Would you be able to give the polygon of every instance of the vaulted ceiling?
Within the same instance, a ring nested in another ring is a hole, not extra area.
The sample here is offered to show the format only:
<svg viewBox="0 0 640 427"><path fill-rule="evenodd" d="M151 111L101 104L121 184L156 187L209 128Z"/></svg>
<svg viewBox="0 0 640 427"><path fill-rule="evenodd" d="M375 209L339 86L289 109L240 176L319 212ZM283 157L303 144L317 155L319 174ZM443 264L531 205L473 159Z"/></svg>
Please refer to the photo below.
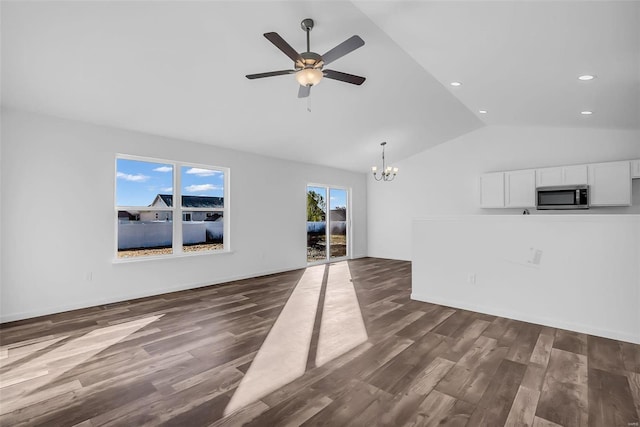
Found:
<svg viewBox="0 0 640 427"><path fill-rule="evenodd" d="M2 1L2 102L5 106L288 159L364 172L380 158L380 142L387 141L389 159L399 160L488 124L640 129L640 3L604 1L531 2L527 1L377 1L231 2L217 1L129 2L67 1L20 2ZM361 87L325 79L312 90L310 99L297 99L297 83L292 75L256 80L245 79L246 74L291 68L292 62L261 35L274 30L299 51L305 50L305 36L299 22L308 16L317 22L311 33L311 50L322 54L355 33L365 40L366 45L332 64L330 68L368 78ZM586 82L576 79L580 74L596 74L596 79ZM579 113L584 110L594 111L589 117ZM462 82L460 87L449 86L452 81Z"/></svg>

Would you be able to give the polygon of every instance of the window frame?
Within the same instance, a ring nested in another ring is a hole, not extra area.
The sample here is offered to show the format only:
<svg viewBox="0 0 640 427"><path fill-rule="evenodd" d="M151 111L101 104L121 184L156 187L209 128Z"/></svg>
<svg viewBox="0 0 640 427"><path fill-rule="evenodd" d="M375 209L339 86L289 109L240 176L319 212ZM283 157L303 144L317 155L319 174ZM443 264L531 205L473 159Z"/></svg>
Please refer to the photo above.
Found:
<svg viewBox="0 0 640 427"><path fill-rule="evenodd" d="M226 167L204 164L119 153L116 153L114 160L114 179L113 196L114 216L114 263L122 263L195 256L231 253L230 224L230 168ZM172 183L173 189L172 194L173 202L171 207L135 206L117 206L117 173L119 159L171 165L173 169L173 176ZM118 257L118 211L139 210L165 212L172 212L172 254L132 257L124 258ZM220 208L191 208L182 206L182 198L183 194L181 183L182 167L193 168L198 168L217 171L223 173L223 196L224 206ZM183 219L184 212L196 212L194 211L221 212L223 217L223 248L197 251L183 251L183 223L187 221Z"/></svg>

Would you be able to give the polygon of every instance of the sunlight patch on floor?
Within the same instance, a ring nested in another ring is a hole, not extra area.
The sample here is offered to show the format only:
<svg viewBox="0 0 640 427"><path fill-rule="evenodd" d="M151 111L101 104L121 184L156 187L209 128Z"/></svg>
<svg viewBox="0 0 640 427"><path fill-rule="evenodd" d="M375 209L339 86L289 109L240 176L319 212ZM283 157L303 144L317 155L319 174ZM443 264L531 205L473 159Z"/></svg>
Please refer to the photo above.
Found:
<svg viewBox="0 0 640 427"><path fill-rule="evenodd" d="M307 268L278 317L229 403L224 412L225 416L261 398L304 374L306 367L320 293L324 271L324 265Z"/></svg>
<svg viewBox="0 0 640 427"><path fill-rule="evenodd" d="M319 338L315 362L316 366L321 366L339 356L354 348L368 339L367 333L348 265L345 261L330 266L321 321Z"/></svg>
<svg viewBox="0 0 640 427"><path fill-rule="evenodd" d="M22 363L17 363L22 359L26 359L39 351L44 350L67 337L58 337L35 343L27 343L23 346L18 343L4 346L0 352L7 357L2 357L0 371L0 392L2 396L3 403L0 408L0 414L20 408L22 399L58 378L66 372L87 361L97 354L137 331L164 316L156 315L132 321L96 329L50 350L43 354ZM22 400L26 404L31 404L35 401L32 395L29 399Z"/></svg>
<svg viewBox="0 0 640 427"><path fill-rule="evenodd" d="M329 269L315 360L316 366L320 366L356 347L368 339L367 334L347 262L340 262L334 264L313 266L306 269L302 277L283 308L224 412L225 416L260 399L303 375L306 369L325 270Z"/></svg>

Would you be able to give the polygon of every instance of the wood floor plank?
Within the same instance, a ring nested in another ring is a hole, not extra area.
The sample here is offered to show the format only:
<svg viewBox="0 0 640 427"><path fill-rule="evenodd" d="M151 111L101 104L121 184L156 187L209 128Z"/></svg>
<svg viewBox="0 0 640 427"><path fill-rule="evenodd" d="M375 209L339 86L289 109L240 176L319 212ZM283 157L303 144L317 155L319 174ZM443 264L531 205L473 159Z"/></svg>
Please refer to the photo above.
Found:
<svg viewBox="0 0 640 427"><path fill-rule="evenodd" d="M634 372L640 375L640 346L625 342L621 342L622 353L625 369L629 372Z"/></svg>
<svg viewBox="0 0 640 427"><path fill-rule="evenodd" d="M311 426L335 424L336 425L346 425L357 416L374 401L379 400L389 400L391 395L367 383L357 380L351 380L340 395L322 411L318 413L302 424L305 426Z"/></svg>
<svg viewBox="0 0 640 427"><path fill-rule="evenodd" d="M554 339L554 335L547 335L541 333L538 337L538 339L530 358L530 362L545 366L547 366L550 355Z"/></svg>
<svg viewBox="0 0 640 427"><path fill-rule="evenodd" d="M619 375L594 368L589 368L589 425L594 427L597 426L614 426L623 425L631 426L638 425L640 421L634 402L634 398L632 393L626 376Z"/></svg>
<svg viewBox="0 0 640 427"><path fill-rule="evenodd" d="M406 388L406 382L416 377L416 366L423 366L449 350L449 346L443 338L436 334L427 333L419 342L415 342L409 346L396 356L383 365L370 376L366 378L367 382L381 389L393 394Z"/></svg>
<svg viewBox="0 0 640 427"><path fill-rule="evenodd" d="M342 388L346 386L352 378L365 379L372 375L388 362L404 351L407 347L411 346L413 342L404 338L394 337L390 338L372 347L370 351L339 368L330 373L326 376L312 385L312 388L333 399L337 399L342 393Z"/></svg>
<svg viewBox="0 0 640 427"><path fill-rule="evenodd" d="M536 416L534 419L533 427L564 427L550 421Z"/></svg>
<svg viewBox="0 0 640 427"><path fill-rule="evenodd" d="M504 425L509 413L525 372L526 366L508 359L504 359L493 376L491 382L482 396L469 420L469 425Z"/></svg>
<svg viewBox="0 0 640 427"><path fill-rule="evenodd" d="M144 382L130 383L126 389L115 386L95 392L83 398L81 391L73 391L67 394L68 398L64 400L64 404L60 406L60 398L52 402L42 402L24 409L7 414L2 417L3 424L15 426L30 425L74 425L89 419L97 413L107 412L131 400L136 400L155 392L155 388L150 383Z"/></svg>
<svg viewBox="0 0 640 427"><path fill-rule="evenodd" d="M520 385L517 392L505 423L506 426L527 426L529 427L533 425L535 416L535 410L537 406L540 394L540 390L533 390Z"/></svg>
<svg viewBox="0 0 640 427"><path fill-rule="evenodd" d="M627 377L629 384L630 390L633 397L634 404L635 404L638 417L640 417L640 374L632 372L627 373Z"/></svg>
<svg viewBox="0 0 640 427"><path fill-rule="evenodd" d="M489 326L483 331L483 335L489 338L493 338L499 340L506 332L511 323L510 319L502 318L503 317L498 317L493 320Z"/></svg>
<svg viewBox="0 0 640 427"><path fill-rule="evenodd" d="M587 357L558 349L552 349L548 367L536 413L537 416L564 426L583 426L588 424L588 385Z"/></svg>
<svg viewBox="0 0 640 427"><path fill-rule="evenodd" d="M459 310L450 316L443 322L436 327L433 331L439 334L456 338L460 336L473 322L475 320L472 312Z"/></svg>
<svg viewBox="0 0 640 427"><path fill-rule="evenodd" d="M321 367L313 369L303 376L297 379L264 397L261 400L271 407L275 406L295 396L302 391L324 378L331 373L364 355L374 346L370 343L365 343L342 356L329 362Z"/></svg>
<svg viewBox="0 0 640 427"><path fill-rule="evenodd" d="M611 372L624 373L625 369L625 363L621 343L617 341L605 338L592 336L588 336L587 343L587 348L590 364L589 362L589 367Z"/></svg>
<svg viewBox="0 0 640 427"><path fill-rule="evenodd" d="M364 410L362 418L358 416L354 421L354 425L370 425L394 427L403 425L411 419L418 410L419 406L425 398L426 395L409 392L396 394L391 400L381 401L377 400Z"/></svg>
<svg viewBox="0 0 640 427"><path fill-rule="evenodd" d="M429 332L439 325L451 316L456 311L453 309L447 308L433 307L436 308L425 313L425 314L398 331L397 335L405 337L409 339L415 340Z"/></svg>
<svg viewBox="0 0 640 427"><path fill-rule="evenodd" d="M530 389L540 391L542 388L545 375L547 367L533 363L529 363L525 372L521 385Z"/></svg>
<svg viewBox="0 0 640 427"><path fill-rule="evenodd" d="M291 382L226 416L226 409L277 319L305 273L303 269L68 312L0 325L0 426L46 425L91 427L106 426L131 426L344 425L533 426L546 427L635 425L640 417L640 345L443 306L411 300L411 262L362 257L336 266L344 272L347 265L358 302L347 307L337 301L327 313L349 310L339 315L362 316L368 338L365 342L320 366L308 362L304 371ZM319 335L323 312L314 321L313 334ZM316 354L322 340L311 340L309 351ZM285 333L279 345L286 349L288 344ZM320 267L330 272L334 263Z"/></svg>
<svg viewBox="0 0 640 427"><path fill-rule="evenodd" d="M454 339L454 342L450 349L443 357L456 363L473 345L482 333L490 324L488 321L475 319L468 326L459 336L460 337Z"/></svg>
<svg viewBox="0 0 640 427"><path fill-rule="evenodd" d="M528 323L525 323L520 329L518 335L511 346L507 355L507 358L515 362L526 364L530 359L534 349L538 341L542 328L541 326Z"/></svg>
<svg viewBox="0 0 640 427"><path fill-rule="evenodd" d="M319 395L312 389L305 389L291 398L280 403L262 412L259 418L254 421L247 424L249 426L274 425L300 425L308 420L332 403L334 401L327 396Z"/></svg>
<svg viewBox="0 0 640 427"><path fill-rule="evenodd" d="M473 404L477 404L489 385L494 374L502 361L506 356L508 349L504 347L497 347L497 343L495 339L487 338L482 336L476 341L476 345L470 349L436 386L436 390L458 399L466 401Z"/></svg>
<svg viewBox="0 0 640 427"><path fill-rule="evenodd" d="M432 391L435 387L450 370L456 364L448 360L437 356L433 361L426 366L420 373L415 376L408 388L409 393L420 395L426 395Z"/></svg>
<svg viewBox="0 0 640 427"><path fill-rule="evenodd" d="M466 402L458 400L448 395L434 390L421 403L417 412L413 419L406 423L405 426L439 426L443 425L452 426L466 426L469 422L469 418L474 408L474 406Z"/></svg>
<svg viewBox="0 0 640 427"><path fill-rule="evenodd" d="M243 426L251 422L267 410L270 408L263 401L258 401L248 405L242 410L223 418L218 419L212 423L209 424L209 427L230 427Z"/></svg>

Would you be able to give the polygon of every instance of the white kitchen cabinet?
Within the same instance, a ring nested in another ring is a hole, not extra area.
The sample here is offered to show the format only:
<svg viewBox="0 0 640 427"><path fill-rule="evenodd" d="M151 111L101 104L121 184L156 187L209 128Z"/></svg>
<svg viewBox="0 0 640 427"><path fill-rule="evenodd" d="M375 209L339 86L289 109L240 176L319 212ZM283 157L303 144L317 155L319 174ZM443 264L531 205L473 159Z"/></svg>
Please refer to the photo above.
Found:
<svg viewBox="0 0 640 427"><path fill-rule="evenodd" d="M553 167L549 168L537 169L536 174L536 185L539 187L558 185L562 185L563 179L563 167Z"/></svg>
<svg viewBox="0 0 640 427"><path fill-rule="evenodd" d="M480 207L485 208L501 208L505 207L504 198L504 172L498 172L494 173L489 173L481 175L479 179Z"/></svg>
<svg viewBox="0 0 640 427"><path fill-rule="evenodd" d="M588 174L590 189L590 206L631 206L631 165L629 161L622 161L620 162L613 162L593 164L588 165Z"/></svg>
<svg viewBox="0 0 640 427"><path fill-rule="evenodd" d="M536 171L532 169L530 170L523 170L504 172L505 200L505 207L514 208L527 208L536 206L535 199L536 177Z"/></svg>
<svg viewBox="0 0 640 427"><path fill-rule="evenodd" d="M564 185L584 185L588 184L588 169L587 165L572 165L574 166L569 166L546 168L536 170L536 186L541 187L545 186Z"/></svg>
<svg viewBox="0 0 640 427"><path fill-rule="evenodd" d="M631 162L632 174L632 178L640 178L640 159L636 160L634 160Z"/></svg>
<svg viewBox="0 0 640 427"><path fill-rule="evenodd" d="M567 166L563 167L563 185L588 185L588 169L587 165L575 165L573 166Z"/></svg>

